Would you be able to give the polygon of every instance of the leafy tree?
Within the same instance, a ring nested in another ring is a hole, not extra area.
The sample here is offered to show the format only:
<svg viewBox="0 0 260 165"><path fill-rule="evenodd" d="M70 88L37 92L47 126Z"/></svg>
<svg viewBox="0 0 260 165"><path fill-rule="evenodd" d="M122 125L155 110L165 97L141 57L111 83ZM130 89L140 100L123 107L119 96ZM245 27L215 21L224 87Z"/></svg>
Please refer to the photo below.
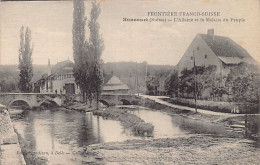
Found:
<svg viewBox="0 0 260 165"><path fill-rule="evenodd" d="M102 63L101 56L104 49L103 39L99 33L99 24L97 21L101 11L100 6L96 1L97 0L93 0L92 3L92 7L90 15L91 16L90 20L88 24L90 31L90 35L89 40L90 48L91 64L89 84L91 85L90 92L96 94L96 103L97 107L95 108L99 109L99 99L101 92L103 82ZM89 96L92 97L92 95Z"/></svg>
<svg viewBox="0 0 260 165"><path fill-rule="evenodd" d="M212 97L213 98L219 98L226 94L226 89L221 83L221 79L222 79L220 75L216 73L216 67L217 66L211 65L207 67L203 66L196 66L196 94L197 98L202 98L202 94L205 90L209 90ZM178 85L179 95L182 97L194 97L195 85L195 72L193 67L190 71L186 68L181 72L181 76L179 78ZM176 82L173 83L176 84Z"/></svg>
<svg viewBox="0 0 260 165"><path fill-rule="evenodd" d="M179 73L175 72L174 73L170 75L171 76L164 81L166 81L165 84L165 88L168 94L178 96L179 83L179 79L178 74Z"/></svg>
<svg viewBox="0 0 260 165"><path fill-rule="evenodd" d="M25 92L31 92L32 87L31 85L31 81L33 76L32 57L33 47L31 44L31 32L29 28L27 27L24 35L24 27L22 26L20 30L20 40L19 59L19 67L20 71L19 78L20 76L19 83L19 87L20 91Z"/></svg>
<svg viewBox="0 0 260 165"><path fill-rule="evenodd" d="M256 66L244 63L240 63L230 71L226 81L226 86L229 87L230 91L231 100L233 101L240 102L247 102L258 103L259 101L259 95L260 81L259 76L260 78L259 70Z"/></svg>
<svg viewBox="0 0 260 165"><path fill-rule="evenodd" d="M0 91L3 92L16 92L17 90L17 83L13 77L9 76L10 77L3 77L1 81L0 82Z"/></svg>
<svg viewBox="0 0 260 165"><path fill-rule="evenodd" d="M89 75L89 45L87 40L86 42L85 31L86 21L87 19L85 15L85 5L83 0L73 0L74 11L73 12L73 27L72 31L73 37L73 56L75 64L73 68L74 77L77 85L79 85L81 92L83 96L83 100L86 101L85 97L88 90L88 86L87 82Z"/></svg>
<svg viewBox="0 0 260 165"><path fill-rule="evenodd" d="M195 68L190 69L192 70L185 69L181 72L181 76L179 78L179 90L182 97L185 97L185 95L185 94L189 96L186 96L187 97L194 97L195 95L198 96L196 97L201 96L203 86L202 85L201 81L199 80L198 75L202 74L205 67L206 66L196 66L196 74L197 78L196 85L196 94L195 92L195 74L194 70Z"/></svg>

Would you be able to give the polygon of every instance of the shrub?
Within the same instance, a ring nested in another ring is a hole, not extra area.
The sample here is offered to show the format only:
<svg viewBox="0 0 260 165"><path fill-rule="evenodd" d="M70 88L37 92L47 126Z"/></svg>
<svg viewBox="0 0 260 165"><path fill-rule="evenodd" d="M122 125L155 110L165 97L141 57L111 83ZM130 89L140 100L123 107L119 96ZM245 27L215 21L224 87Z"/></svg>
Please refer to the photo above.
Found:
<svg viewBox="0 0 260 165"><path fill-rule="evenodd" d="M134 105L139 105L139 100L133 100L132 103Z"/></svg>

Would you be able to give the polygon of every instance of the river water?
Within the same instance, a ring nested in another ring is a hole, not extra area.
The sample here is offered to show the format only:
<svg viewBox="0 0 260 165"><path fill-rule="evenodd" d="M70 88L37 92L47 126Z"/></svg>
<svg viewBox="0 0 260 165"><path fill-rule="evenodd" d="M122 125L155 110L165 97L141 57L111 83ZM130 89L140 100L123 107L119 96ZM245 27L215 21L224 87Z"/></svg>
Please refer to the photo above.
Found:
<svg viewBox="0 0 260 165"><path fill-rule="evenodd" d="M124 130L119 121L109 120L105 120L101 117L97 117L92 115L92 113L82 113L74 111L52 110L46 110L44 111L26 111L23 116L18 118L16 117L12 119L15 127L24 139L30 141L31 146L35 151L39 152L39 154L48 158L50 164L73 164L73 160L71 160L83 146L91 144L107 142L118 141L124 141L128 139L133 139L138 137L133 136L129 130Z"/></svg>
<svg viewBox="0 0 260 165"><path fill-rule="evenodd" d="M144 139L144 137L134 136L129 130L125 129L121 126L119 121L111 120L106 120L101 117L93 116L92 113L83 113L75 111L55 110L47 110L43 111L25 111L22 116L12 118L15 127L25 140L30 141L31 147L41 155L48 158L48 164L75 164L75 158L79 155L75 154L85 146L90 144L101 143L116 141L124 141L130 139ZM146 122L151 122L154 126L154 134L153 138L167 138L184 137L194 133L223 135L225 136L234 135L234 133L230 134L224 127L217 124L212 124L206 123L196 120L191 120L185 117L178 115L173 115L171 116L165 113L158 111L140 109L140 110L130 112L140 117Z"/></svg>

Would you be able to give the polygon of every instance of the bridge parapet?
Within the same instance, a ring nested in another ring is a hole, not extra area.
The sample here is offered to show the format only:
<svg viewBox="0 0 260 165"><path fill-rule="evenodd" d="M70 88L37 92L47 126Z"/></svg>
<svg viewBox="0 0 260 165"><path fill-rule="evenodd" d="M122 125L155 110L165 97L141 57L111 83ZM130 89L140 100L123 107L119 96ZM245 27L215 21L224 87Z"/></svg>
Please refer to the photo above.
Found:
<svg viewBox="0 0 260 165"><path fill-rule="evenodd" d="M105 102L107 104L111 106L114 105L121 105L127 103L132 103L134 99L135 100L136 100L136 96L135 95L121 94L102 94L100 100L101 102Z"/></svg>
<svg viewBox="0 0 260 165"><path fill-rule="evenodd" d="M25 102L30 108L35 107L41 106L41 104L47 101L52 101L56 103L57 105L61 105L63 102L62 97L56 94L51 94L33 93L0 93L0 103L7 106L8 107L10 107L14 102L19 101Z"/></svg>

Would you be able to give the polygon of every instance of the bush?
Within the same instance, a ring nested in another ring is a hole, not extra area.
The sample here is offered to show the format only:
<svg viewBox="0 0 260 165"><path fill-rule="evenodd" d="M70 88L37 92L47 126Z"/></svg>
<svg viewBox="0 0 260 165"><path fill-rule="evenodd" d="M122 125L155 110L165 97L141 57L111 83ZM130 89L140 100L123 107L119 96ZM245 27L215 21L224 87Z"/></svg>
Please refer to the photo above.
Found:
<svg viewBox="0 0 260 165"><path fill-rule="evenodd" d="M138 100L133 100L132 103L134 105L139 105L140 101Z"/></svg>

